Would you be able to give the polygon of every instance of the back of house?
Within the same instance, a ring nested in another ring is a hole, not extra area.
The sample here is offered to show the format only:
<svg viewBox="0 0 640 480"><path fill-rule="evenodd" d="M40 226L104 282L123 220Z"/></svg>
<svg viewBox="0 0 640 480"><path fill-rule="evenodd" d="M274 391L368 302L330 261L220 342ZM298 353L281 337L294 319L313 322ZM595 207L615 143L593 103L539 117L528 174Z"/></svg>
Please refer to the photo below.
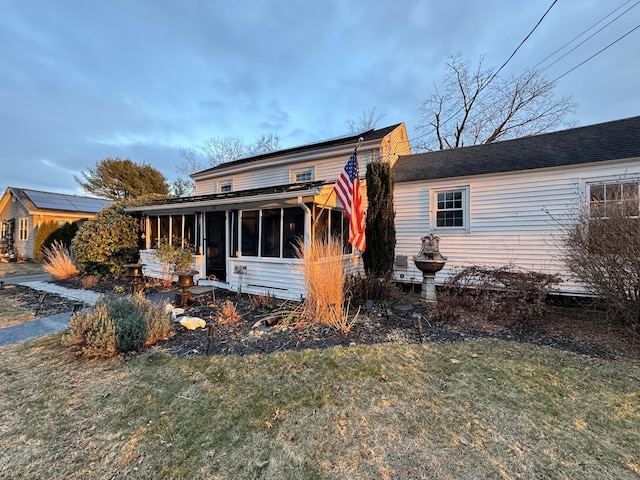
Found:
<svg viewBox="0 0 640 480"><path fill-rule="evenodd" d="M413 257L420 251L421 237L432 233L439 237L440 252L448 258L445 268L437 274L436 282L441 283L460 268L475 265L498 267L508 265L545 273L562 275L563 281L558 287L559 292L573 294L584 293L584 288L572 281L564 265L562 247L564 239L564 228L576 221L581 211L593 216L600 216L598 205L624 195L633 195L636 205L640 196L640 116L501 142L399 157L394 167L395 182L394 197L397 236L395 276L399 281L421 283L422 273L414 266Z"/></svg>

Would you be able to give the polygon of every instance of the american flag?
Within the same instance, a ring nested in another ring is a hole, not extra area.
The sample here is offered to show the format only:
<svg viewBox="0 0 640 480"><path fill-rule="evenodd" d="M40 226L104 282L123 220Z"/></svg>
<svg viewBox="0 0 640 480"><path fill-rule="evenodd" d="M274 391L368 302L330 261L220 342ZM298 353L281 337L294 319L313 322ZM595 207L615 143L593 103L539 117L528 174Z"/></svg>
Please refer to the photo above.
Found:
<svg viewBox="0 0 640 480"><path fill-rule="evenodd" d="M338 199L342 205L349 220L349 241L353 246L361 251L365 250L366 245L365 232L364 213L362 209L362 202L357 155L355 148L335 184L334 190Z"/></svg>

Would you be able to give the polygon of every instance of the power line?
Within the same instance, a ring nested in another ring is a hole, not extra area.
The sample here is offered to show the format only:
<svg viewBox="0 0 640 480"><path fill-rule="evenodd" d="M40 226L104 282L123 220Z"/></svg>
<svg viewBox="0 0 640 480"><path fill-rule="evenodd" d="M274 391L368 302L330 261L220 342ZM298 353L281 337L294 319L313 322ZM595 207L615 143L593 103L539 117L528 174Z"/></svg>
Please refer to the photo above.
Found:
<svg viewBox="0 0 640 480"><path fill-rule="evenodd" d="M554 0L529 33L525 37L507 59L493 74L487 82L479 89L478 94L491 83L502 69L507 65L517 52L531 36L541 23L549 12L559 0ZM455 113L441 123L440 125L444 125L454 118L462 111L463 107L460 107ZM430 131L413 139L412 141L417 140L433 133L435 128Z"/></svg>
<svg viewBox="0 0 640 480"><path fill-rule="evenodd" d="M640 0L633 5L612 20L606 24L584 40L563 55L540 71L542 72L546 71L550 67L585 43L590 39L617 20L625 14L630 10L639 4L640 4Z"/></svg>
<svg viewBox="0 0 640 480"><path fill-rule="evenodd" d="M550 84L555 84L558 80L562 78L576 69L592 59L618 42L630 34L637 29L640 28L640 23L638 25L621 36L588 58L572 68L555 79Z"/></svg>
<svg viewBox="0 0 640 480"><path fill-rule="evenodd" d="M592 29L600 23L620 9L632 0L627 0L627 1L602 18L578 35L546 57L535 65L534 65L533 69L536 69L537 67L572 43ZM634 6L639 2L638 1Z"/></svg>
<svg viewBox="0 0 640 480"><path fill-rule="evenodd" d="M559 0L554 0L552 4L548 8L533 28L525 38L521 42L518 46L509 57L503 64L493 75L489 81L485 86L489 84L497 75L509 62L514 56L517 52L522 46L530 37L538 27L549 12L557 2Z"/></svg>

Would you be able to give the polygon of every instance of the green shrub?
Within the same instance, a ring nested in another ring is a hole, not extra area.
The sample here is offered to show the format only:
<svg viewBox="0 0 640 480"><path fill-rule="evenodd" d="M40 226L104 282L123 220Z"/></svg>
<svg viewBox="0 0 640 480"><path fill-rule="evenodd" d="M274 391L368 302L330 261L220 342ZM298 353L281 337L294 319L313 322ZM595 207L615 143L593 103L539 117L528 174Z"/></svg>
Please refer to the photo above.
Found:
<svg viewBox="0 0 640 480"><path fill-rule="evenodd" d="M46 221L41 223L36 232L34 240L33 252L33 256L35 260L42 261L43 259L43 247L46 246L45 243L51 234L60 228L60 225L55 221Z"/></svg>
<svg viewBox="0 0 640 480"><path fill-rule="evenodd" d="M137 295L132 298L136 304L135 308L141 312L145 323L146 335L146 343L151 344L161 340L167 339L172 334L172 323L164 308L146 300L141 295Z"/></svg>
<svg viewBox="0 0 640 480"><path fill-rule="evenodd" d="M50 248L55 242L62 243L65 247L70 248L72 244L72 240L76 234L79 229L77 222L69 223L71 222L66 222L55 231L54 231L47 237L43 243L43 248Z"/></svg>
<svg viewBox="0 0 640 480"><path fill-rule="evenodd" d="M69 331L66 337L66 343L71 346L85 357L92 358L109 358L121 353L137 351L145 345L166 338L170 335L172 327L170 316L164 313L163 309L140 296L119 296L111 294L107 294L100 297L91 313L77 312L73 314L69 323Z"/></svg>
<svg viewBox="0 0 640 480"><path fill-rule="evenodd" d="M385 161L377 161L367 164L366 178L368 205L366 220L366 249L362 255L366 273L379 277L387 276L393 269L394 256L396 240L395 217L393 198L394 178L390 163Z"/></svg>
<svg viewBox="0 0 640 480"><path fill-rule="evenodd" d="M120 274L124 272L123 264L134 263L138 260L138 249L139 227L137 219L124 211L124 202L118 202L104 208L94 217L86 221L78 231L72 242L77 261L81 264L84 273L101 275Z"/></svg>
<svg viewBox="0 0 640 480"><path fill-rule="evenodd" d="M66 343L70 345L81 354L88 358L107 358L115 356L118 352L117 341L116 322L111 316L106 303L99 300L91 313L82 312L75 312L70 318L68 333L66 337Z"/></svg>

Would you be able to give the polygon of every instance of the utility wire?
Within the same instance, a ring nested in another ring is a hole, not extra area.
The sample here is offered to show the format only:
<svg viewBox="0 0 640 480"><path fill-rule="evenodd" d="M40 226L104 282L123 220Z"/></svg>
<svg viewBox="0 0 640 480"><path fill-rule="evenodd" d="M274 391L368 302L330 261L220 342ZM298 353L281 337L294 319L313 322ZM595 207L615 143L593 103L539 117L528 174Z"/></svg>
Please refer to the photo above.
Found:
<svg viewBox="0 0 640 480"><path fill-rule="evenodd" d="M554 0L552 4L548 8L533 28L521 42L518 46L509 57L503 64L492 76L485 86L482 87L481 90L489 84L498 74L509 62L513 58L517 52L522 46L530 37L538 27L549 12L557 2L559 0Z"/></svg>
<svg viewBox="0 0 640 480"><path fill-rule="evenodd" d="M612 15L621 8L632 0L627 0L627 1L599 20L594 24L556 50L552 53L536 64L533 68L534 70L543 63L550 58L565 48L576 40L581 37L596 26ZM639 1L634 6L640 3Z"/></svg>
<svg viewBox="0 0 640 480"><path fill-rule="evenodd" d="M618 19L640 3L640 0L633 5L612 20L603 26L591 35L564 54L557 59L553 62L541 70L540 69L540 73L545 71L556 63L563 58L575 50L586 42Z"/></svg>
<svg viewBox="0 0 640 480"><path fill-rule="evenodd" d="M585 60L572 68L555 79L550 83L555 84L559 80L576 69L592 59L618 42L639 28L640 28L640 23L638 25L621 36Z"/></svg>
<svg viewBox="0 0 640 480"><path fill-rule="evenodd" d="M557 2L559 0L554 0L532 29L520 43L507 59L493 74L487 82L479 89L478 94L491 83L502 69L507 65L517 52L530 37L538 27L549 12ZM462 111L463 107L460 107L455 113L441 123L440 125L444 125L454 118ZM426 133L413 139L412 141L417 140L433 133L435 128Z"/></svg>

